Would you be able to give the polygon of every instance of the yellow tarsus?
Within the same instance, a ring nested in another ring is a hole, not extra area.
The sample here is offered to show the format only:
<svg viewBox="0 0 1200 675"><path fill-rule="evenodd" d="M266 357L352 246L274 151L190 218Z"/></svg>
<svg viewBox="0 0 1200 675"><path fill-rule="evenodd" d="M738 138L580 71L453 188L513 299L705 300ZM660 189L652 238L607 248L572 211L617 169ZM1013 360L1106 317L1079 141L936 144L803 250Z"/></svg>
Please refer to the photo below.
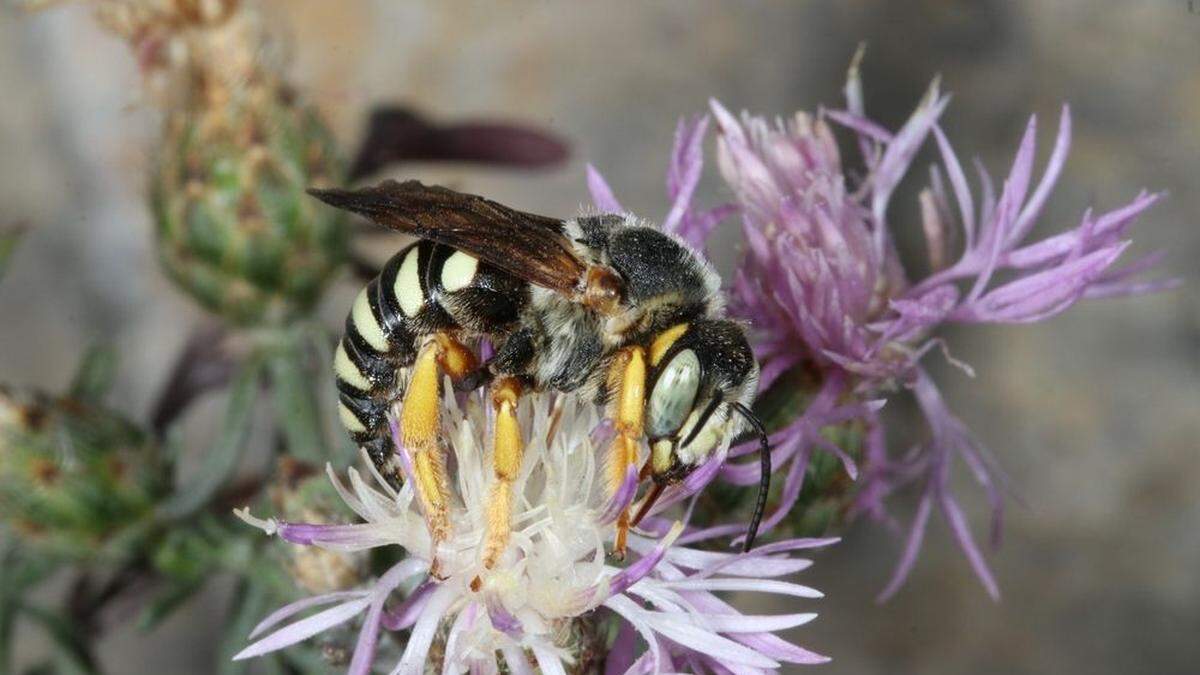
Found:
<svg viewBox="0 0 1200 675"><path fill-rule="evenodd" d="M524 453L524 446L516 414L517 405L521 391L521 384L514 378L506 377L497 381L492 390L492 403L495 410L495 426L493 444L493 463L496 480L491 489L487 507L488 527L483 556L484 567L492 568L506 548L511 534L512 500L513 485L520 471Z"/></svg>

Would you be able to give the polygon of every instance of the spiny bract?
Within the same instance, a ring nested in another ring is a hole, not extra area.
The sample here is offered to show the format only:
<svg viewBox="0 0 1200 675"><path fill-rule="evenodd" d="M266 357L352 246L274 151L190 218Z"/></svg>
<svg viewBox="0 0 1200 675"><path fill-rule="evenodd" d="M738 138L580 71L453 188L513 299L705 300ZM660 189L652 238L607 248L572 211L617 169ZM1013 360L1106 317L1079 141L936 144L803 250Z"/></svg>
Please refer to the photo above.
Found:
<svg viewBox="0 0 1200 675"><path fill-rule="evenodd" d="M70 397L53 397L39 393L0 388L0 529L9 529L27 546L51 555L73 558L96 558L131 549L138 537L134 525L148 518L156 500L165 490L162 467L156 464L154 442L142 430L113 412L95 404Z"/></svg>
<svg viewBox="0 0 1200 675"><path fill-rule="evenodd" d="M169 112L158 161L152 176L152 196L160 258L169 276L205 307L237 323L246 324L280 321L308 311L345 257L347 237L340 215L305 196L307 186L336 183L341 173L330 135L314 110L271 88L247 91L229 100Z"/></svg>

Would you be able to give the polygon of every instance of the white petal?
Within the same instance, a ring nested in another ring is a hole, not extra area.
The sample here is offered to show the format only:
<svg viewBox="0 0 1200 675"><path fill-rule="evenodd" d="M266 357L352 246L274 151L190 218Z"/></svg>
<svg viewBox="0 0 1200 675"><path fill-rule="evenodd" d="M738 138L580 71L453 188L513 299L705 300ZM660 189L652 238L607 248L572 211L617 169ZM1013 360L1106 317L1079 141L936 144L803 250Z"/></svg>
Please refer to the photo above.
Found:
<svg viewBox="0 0 1200 675"><path fill-rule="evenodd" d="M333 487L345 504L358 515L365 520L369 519L367 510L358 497L345 487L340 478L333 469L332 465L327 465L326 472Z"/></svg>
<svg viewBox="0 0 1200 675"><path fill-rule="evenodd" d="M649 612L649 624L655 631L680 644L724 662L761 668L779 668L779 663L762 655L755 651L711 631L700 628L680 617Z"/></svg>
<svg viewBox="0 0 1200 675"><path fill-rule="evenodd" d="M750 556L725 564L721 564L735 556L734 554L700 551L681 548L675 548L667 552L666 559L684 567L701 570L720 564L719 573L729 575L755 577L770 577L783 576L804 570L812 565L811 560L799 558L790 558L783 556Z"/></svg>
<svg viewBox="0 0 1200 675"><path fill-rule="evenodd" d="M537 661L538 666L543 674L548 675L567 675L560 657L555 651L539 646L534 646L532 650Z"/></svg>
<svg viewBox="0 0 1200 675"><path fill-rule="evenodd" d="M458 672L457 668L460 664L459 654L457 654L458 644L464 632L469 629L478 614L479 605L471 604L459 612L449 630L445 645L445 654L443 660L443 675L453 675Z"/></svg>
<svg viewBox="0 0 1200 675"><path fill-rule="evenodd" d="M707 579L686 579L677 581L663 582L664 586L678 590L740 591L762 592L796 597L815 598L820 598L824 597L820 591L803 585L768 579L709 578Z"/></svg>
<svg viewBox="0 0 1200 675"><path fill-rule="evenodd" d="M514 645L506 645L502 650L508 670L515 675L535 675L535 672L530 665L523 649Z"/></svg>
<svg viewBox="0 0 1200 675"><path fill-rule="evenodd" d="M442 586L436 590L430 598L421 616L414 626L401 660L391 675L421 675L424 671L424 664L432 641L444 614L456 598L456 590L450 586Z"/></svg>
<svg viewBox="0 0 1200 675"><path fill-rule="evenodd" d="M262 655L295 644L346 621L362 612L370 602L369 598L359 598L323 611L310 617L289 625L252 644L234 656L232 660L240 660Z"/></svg>
<svg viewBox="0 0 1200 675"><path fill-rule="evenodd" d="M278 530L278 522L275 518L261 519L253 516L250 512L249 507L244 507L241 509L234 509L233 513L244 522L252 526L262 530L266 534L272 536L276 534Z"/></svg>
<svg viewBox="0 0 1200 675"><path fill-rule="evenodd" d="M248 637L252 639L261 633L293 615L306 609L350 598L363 598L369 595L369 591L343 591L314 596L291 603L271 613L254 628Z"/></svg>
<svg viewBox="0 0 1200 675"><path fill-rule="evenodd" d="M722 615L706 614L692 616L701 627L724 633L742 633L771 632L785 630L808 623L817 617L817 613L799 613L784 615L750 615L732 614Z"/></svg>
<svg viewBox="0 0 1200 675"><path fill-rule="evenodd" d="M659 662L661 658L661 647L655 633L643 618L646 612L626 596L612 596L607 600L603 604L619 614L639 633L649 646L655 662Z"/></svg>

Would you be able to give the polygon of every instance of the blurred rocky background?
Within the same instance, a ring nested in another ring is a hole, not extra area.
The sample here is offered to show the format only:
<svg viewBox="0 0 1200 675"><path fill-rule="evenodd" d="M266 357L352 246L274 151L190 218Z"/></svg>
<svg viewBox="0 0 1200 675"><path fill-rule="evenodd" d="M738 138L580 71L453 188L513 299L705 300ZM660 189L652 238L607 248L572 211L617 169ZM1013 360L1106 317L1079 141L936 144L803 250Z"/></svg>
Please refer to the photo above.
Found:
<svg viewBox="0 0 1200 675"><path fill-rule="evenodd" d="M860 40L869 43L864 72L868 112L892 126L901 122L936 73L956 96L943 120L960 153L979 155L995 174L1003 174L1029 112L1039 113L1043 158L1060 104L1071 102L1075 124L1073 154L1043 222L1048 229L1073 224L1086 206L1112 207L1144 187L1171 192L1135 231L1135 253L1169 248L1166 271L1185 277L1184 289L1159 296L1082 306L1043 326L964 330L952 337L955 354L976 366L974 381L948 368L941 378L952 405L1001 460L1015 489L1004 546L991 558L1004 592L1000 604L989 601L938 521L908 587L886 606L873 603L897 555L898 541L882 529L859 525L812 569L806 580L826 592L820 619L801 630L800 642L835 658L826 673L1188 673L1200 661L1200 268L1200 4L1184 0L941 1L564 3L446 0L271 0L267 9L290 32L295 81L315 100L347 147L358 135L371 105L399 101L441 116L507 118L539 125L573 141L573 160L559 169L529 173L408 164L392 173L470 189L531 210L568 214L584 203L583 162L601 167L628 208L654 218L664 214L663 172L676 117L702 110L709 97L768 114L837 103L845 67ZM144 420L172 357L202 314L163 277L155 260L143 176L159 121L138 98L138 74L125 46L98 29L85 7L68 5L30 17L5 9L0 17L0 219L33 225L0 289L0 380L62 389L85 345L101 339L114 343L125 361L112 400L127 415ZM223 598L205 597L148 638L127 627L107 637L100 655L117 673L205 673ZM331 319L342 314L356 288L348 281L324 304ZM894 221L917 228L914 196L897 198ZM32 636L21 645L29 659L47 648ZM188 438L204 439L213 432L201 422L189 425ZM396 242L380 236L374 256L390 255Z"/></svg>

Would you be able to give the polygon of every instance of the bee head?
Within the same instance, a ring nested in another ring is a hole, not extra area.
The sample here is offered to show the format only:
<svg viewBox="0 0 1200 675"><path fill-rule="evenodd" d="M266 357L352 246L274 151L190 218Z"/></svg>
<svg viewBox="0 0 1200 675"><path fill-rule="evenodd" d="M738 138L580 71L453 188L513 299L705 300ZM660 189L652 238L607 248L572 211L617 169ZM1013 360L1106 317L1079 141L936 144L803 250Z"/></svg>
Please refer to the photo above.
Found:
<svg viewBox="0 0 1200 675"><path fill-rule="evenodd" d="M703 319L677 325L659 334L651 345L645 414L645 431L651 447L649 474L657 484L656 491L663 486L681 481L712 456L725 440L739 435L747 425L761 434L765 462L759 502L764 502L770 472L766 441L761 425L750 412L749 405L756 392L758 368L742 327L732 321ZM759 506L746 545L752 542L761 510Z"/></svg>

